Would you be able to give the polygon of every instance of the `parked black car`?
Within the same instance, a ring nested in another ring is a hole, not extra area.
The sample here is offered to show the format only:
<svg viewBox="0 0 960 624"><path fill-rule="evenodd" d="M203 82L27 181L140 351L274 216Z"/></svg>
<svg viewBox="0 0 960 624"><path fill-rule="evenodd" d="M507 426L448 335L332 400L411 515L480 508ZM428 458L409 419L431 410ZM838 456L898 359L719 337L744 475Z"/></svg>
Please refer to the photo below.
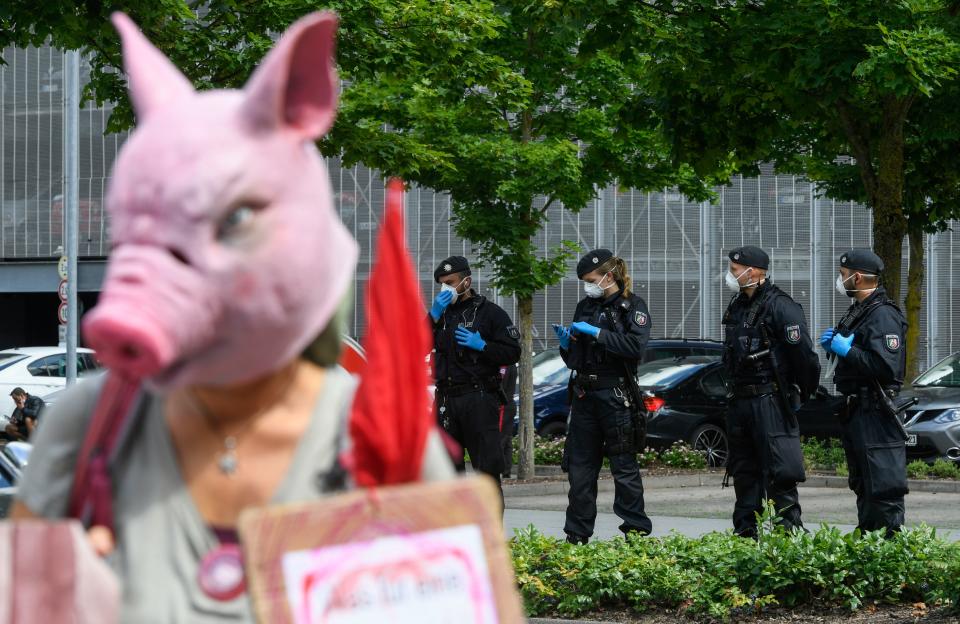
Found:
<svg viewBox="0 0 960 624"><path fill-rule="evenodd" d="M567 401L567 385L570 374L557 349L555 348L538 353L533 360L534 414L535 431L540 435L549 437L565 435L569 408ZM659 360L673 360L691 357L707 357L715 361L721 357L723 346L720 342L708 340L664 339L649 340L644 356L644 363ZM514 436L519 426L519 417L514 418ZM515 400L519 405L519 397L515 395Z"/></svg>
<svg viewBox="0 0 960 624"><path fill-rule="evenodd" d="M724 466L729 453L725 424L730 384L726 368L714 357L691 357L681 359L656 361L642 365L638 370L638 382L645 394L645 406L648 411L648 445L658 449L681 441L706 454L709 466ZM806 403L797 414L801 436L827 439L840 436L840 424L836 416L842 399L830 393L821 385L815 397Z"/></svg>

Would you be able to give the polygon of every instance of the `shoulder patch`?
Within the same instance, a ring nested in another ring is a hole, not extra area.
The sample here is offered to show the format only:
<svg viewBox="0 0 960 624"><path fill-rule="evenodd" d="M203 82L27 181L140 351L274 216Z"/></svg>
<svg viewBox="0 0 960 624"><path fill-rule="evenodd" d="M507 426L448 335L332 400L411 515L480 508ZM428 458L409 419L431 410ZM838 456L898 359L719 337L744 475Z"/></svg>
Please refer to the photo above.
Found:
<svg viewBox="0 0 960 624"><path fill-rule="evenodd" d="M895 334L886 334L884 338L884 344L887 350L893 353L897 352L901 345L901 339L899 335Z"/></svg>
<svg viewBox="0 0 960 624"><path fill-rule="evenodd" d="M637 311L639 312L635 312L634 319L637 325L641 327L645 327L649 323L649 319L647 314L643 312Z"/></svg>
<svg viewBox="0 0 960 624"><path fill-rule="evenodd" d="M801 335L800 326L798 325L788 325L785 329L786 341L791 344L796 344L800 342Z"/></svg>
<svg viewBox="0 0 960 624"><path fill-rule="evenodd" d="M508 336L515 340L520 340L520 333L517 327L513 325L507 327Z"/></svg>

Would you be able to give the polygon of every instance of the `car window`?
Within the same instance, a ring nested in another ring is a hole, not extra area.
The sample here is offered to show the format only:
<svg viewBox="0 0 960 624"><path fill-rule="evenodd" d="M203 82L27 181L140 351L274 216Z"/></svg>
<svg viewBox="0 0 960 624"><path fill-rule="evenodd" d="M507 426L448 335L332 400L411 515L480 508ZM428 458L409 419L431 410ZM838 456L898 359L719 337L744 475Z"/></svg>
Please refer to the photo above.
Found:
<svg viewBox="0 0 960 624"><path fill-rule="evenodd" d="M82 360L82 366L80 367L81 371L88 372L100 369L101 365L94 355L90 353L78 353L78 360Z"/></svg>
<svg viewBox="0 0 960 624"><path fill-rule="evenodd" d="M675 359L688 357L694 354L692 349L685 347L656 347L658 348L648 349L646 353L645 361L649 362L666 359Z"/></svg>
<svg viewBox="0 0 960 624"><path fill-rule="evenodd" d="M645 363L638 367L637 374L638 385L642 387L659 388L665 388L688 378L703 367L716 360L709 358L690 357L682 360L676 361L672 359L663 359Z"/></svg>
<svg viewBox="0 0 960 624"><path fill-rule="evenodd" d="M0 488L11 487L15 485L15 479L13 475L9 471L8 467L0 463Z"/></svg>
<svg viewBox="0 0 960 624"><path fill-rule="evenodd" d="M41 377L65 377L65 362L66 358L65 354L58 354L41 358L28 365L28 371L31 375Z"/></svg>
<svg viewBox="0 0 960 624"><path fill-rule="evenodd" d="M537 386L549 383L558 373L563 374L567 369L566 364L560 356L558 352L554 352L556 357L546 358L542 359L540 362L535 364L532 369L533 385Z"/></svg>
<svg viewBox="0 0 960 624"><path fill-rule="evenodd" d="M716 358L720 358L722 355L722 349L697 348L693 350L695 355L711 357Z"/></svg>
<svg viewBox="0 0 960 624"><path fill-rule="evenodd" d="M725 377L722 370L717 370L706 374L701 380L700 385L705 394L710 397L726 397L728 393L728 389Z"/></svg>
<svg viewBox="0 0 960 624"><path fill-rule="evenodd" d="M960 353L956 353L946 358L918 377L914 384L916 386L955 387L960 387Z"/></svg>

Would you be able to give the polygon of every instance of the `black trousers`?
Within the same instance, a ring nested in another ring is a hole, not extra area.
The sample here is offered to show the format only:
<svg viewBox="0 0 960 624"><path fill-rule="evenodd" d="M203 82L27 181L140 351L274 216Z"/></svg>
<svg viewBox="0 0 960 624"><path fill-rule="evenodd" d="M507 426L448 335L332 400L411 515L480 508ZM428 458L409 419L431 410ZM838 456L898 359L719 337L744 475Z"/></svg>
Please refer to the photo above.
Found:
<svg viewBox="0 0 960 624"><path fill-rule="evenodd" d="M802 527L797 482L805 480L802 452L799 439L799 428L794 424L788 425L782 413L782 408L776 395L768 394L758 397L733 399L727 417L727 428L729 444L728 475L733 478L736 500L733 516L734 533L746 537L753 537L757 534L756 514L762 512L765 500L772 500L778 515L778 521L787 528Z"/></svg>
<svg viewBox="0 0 960 624"><path fill-rule="evenodd" d="M880 410L876 397L871 397L853 405L843 425L842 440L849 472L848 484L857 497L858 527L864 531L885 530L888 536L899 530L904 523L905 511L904 495L908 493L906 469L906 448L902 433L893 421Z"/></svg>
<svg viewBox="0 0 960 624"><path fill-rule="evenodd" d="M468 452L473 470L488 475L496 481L501 490L502 498L501 474L504 468L504 460L500 441L501 419L501 403L497 394L480 390L461 395L450 397L438 392L436 396L437 402L437 412L441 427ZM463 466L457 466L462 470Z"/></svg>
<svg viewBox="0 0 960 624"><path fill-rule="evenodd" d="M643 485L634 448L624 448L624 433L632 430L631 411L624 403L623 392L616 389L588 391L585 396L574 398L566 446L569 487L565 526L566 534L581 538L589 538L593 534L597 511L598 480L604 455L608 456L615 483L614 511L623 521L619 528L624 532L638 531L649 534L652 530L652 523L644 510Z"/></svg>

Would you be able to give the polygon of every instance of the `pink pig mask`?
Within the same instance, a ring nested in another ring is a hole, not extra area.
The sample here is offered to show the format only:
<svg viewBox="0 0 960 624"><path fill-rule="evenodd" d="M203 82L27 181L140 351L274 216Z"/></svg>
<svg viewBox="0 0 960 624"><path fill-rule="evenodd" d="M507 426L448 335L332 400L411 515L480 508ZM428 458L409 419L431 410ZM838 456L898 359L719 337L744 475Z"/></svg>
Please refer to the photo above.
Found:
<svg viewBox="0 0 960 624"><path fill-rule="evenodd" d="M357 257L357 246L334 211L327 171L313 143L331 127L335 113L338 81L333 64L336 17L329 13L314 13L294 23L260 65L243 90L195 91L189 81L151 44L124 14L112 17L123 41L124 62L138 124L117 158L107 199L113 245L100 302L83 321L84 336L106 367L147 380L153 386L164 390L190 384L227 385L245 382L275 371L301 354L331 320L352 279Z"/></svg>

